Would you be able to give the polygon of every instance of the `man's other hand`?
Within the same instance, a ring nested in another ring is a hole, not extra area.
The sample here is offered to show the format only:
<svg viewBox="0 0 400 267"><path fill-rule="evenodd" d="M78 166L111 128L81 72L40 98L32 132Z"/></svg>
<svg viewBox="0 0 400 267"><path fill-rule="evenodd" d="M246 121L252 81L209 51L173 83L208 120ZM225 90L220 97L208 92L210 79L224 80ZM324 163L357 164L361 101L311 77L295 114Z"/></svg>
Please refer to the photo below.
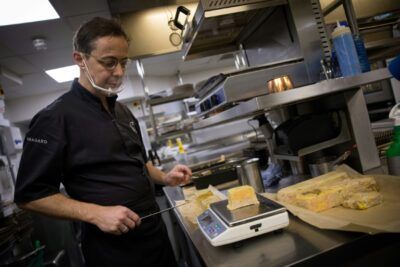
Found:
<svg viewBox="0 0 400 267"><path fill-rule="evenodd" d="M175 166L174 167L174 168L164 176L163 180L165 185L173 186L180 185L184 185L190 182L192 174L191 169L184 165L179 164Z"/></svg>

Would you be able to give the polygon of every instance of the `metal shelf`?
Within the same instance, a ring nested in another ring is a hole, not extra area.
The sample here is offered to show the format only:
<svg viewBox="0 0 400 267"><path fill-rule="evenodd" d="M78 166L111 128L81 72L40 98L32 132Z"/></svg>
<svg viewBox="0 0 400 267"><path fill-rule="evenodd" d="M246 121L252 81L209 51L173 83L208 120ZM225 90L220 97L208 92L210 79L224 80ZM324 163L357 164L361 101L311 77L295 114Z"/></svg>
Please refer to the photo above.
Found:
<svg viewBox="0 0 400 267"><path fill-rule="evenodd" d="M176 101L181 100L192 97L193 93L194 92L190 91L189 92L177 94L165 97L161 97L147 100L148 104L154 106L168 103Z"/></svg>
<svg viewBox="0 0 400 267"><path fill-rule="evenodd" d="M120 100L121 103L128 103L136 101L141 101L145 100L145 96L136 96L132 97L129 97L125 99Z"/></svg>
<svg viewBox="0 0 400 267"><path fill-rule="evenodd" d="M375 70L355 76L326 80L313 84L278 93L270 94L256 97L245 102L241 102L236 106L211 117L203 119L198 122L193 124L193 129L198 129L207 127L248 116L250 116L275 108L308 100L314 98L324 96L358 88L362 85L387 79L392 77L392 76L386 67L381 69Z"/></svg>
<svg viewBox="0 0 400 267"><path fill-rule="evenodd" d="M274 154L274 156L278 159L293 161L300 162L302 157L329 147L346 142L351 140L350 132L349 131L345 114L342 112L340 112L341 122L342 120L342 126L340 134L336 137L332 139L304 148L298 150L297 155L292 155Z"/></svg>
<svg viewBox="0 0 400 267"><path fill-rule="evenodd" d="M184 130L180 130L164 133L166 134L161 134L155 138L155 141L162 141L169 138L172 138L186 134L187 134L193 131L193 129L188 129Z"/></svg>

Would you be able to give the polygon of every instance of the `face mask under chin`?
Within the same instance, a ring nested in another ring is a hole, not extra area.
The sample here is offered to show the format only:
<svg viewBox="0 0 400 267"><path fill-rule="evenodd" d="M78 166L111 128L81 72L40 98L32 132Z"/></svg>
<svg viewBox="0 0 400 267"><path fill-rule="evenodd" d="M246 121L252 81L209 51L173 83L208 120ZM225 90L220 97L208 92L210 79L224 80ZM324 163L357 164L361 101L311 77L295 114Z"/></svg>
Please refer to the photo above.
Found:
<svg viewBox="0 0 400 267"><path fill-rule="evenodd" d="M125 88L123 79L124 81L125 74L123 75L117 83L120 84L118 87L114 88L109 87L109 88L102 87L95 83L94 79L93 78L90 73L89 69L86 63L86 60L83 59L83 62L85 66L85 72L87 77L93 88L94 88L100 92L101 93L107 96L111 96L116 95L121 92Z"/></svg>
<svg viewBox="0 0 400 267"><path fill-rule="evenodd" d="M100 86L96 84L91 82L91 84L97 91L106 96L111 96L116 95L122 91L124 90L124 84L123 82L119 82L120 85L114 88L110 87L109 88L103 87Z"/></svg>

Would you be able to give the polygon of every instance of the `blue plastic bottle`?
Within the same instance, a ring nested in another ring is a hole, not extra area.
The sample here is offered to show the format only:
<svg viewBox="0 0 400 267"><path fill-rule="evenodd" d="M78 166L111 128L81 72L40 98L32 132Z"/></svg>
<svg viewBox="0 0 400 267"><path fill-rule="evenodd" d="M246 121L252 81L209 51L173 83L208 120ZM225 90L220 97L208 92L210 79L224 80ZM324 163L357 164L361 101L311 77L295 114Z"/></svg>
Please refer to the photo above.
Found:
<svg viewBox="0 0 400 267"><path fill-rule="evenodd" d="M396 58L391 61L388 67L388 68L390 72L393 76L395 78L400 81L400 53Z"/></svg>
<svg viewBox="0 0 400 267"><path fill-rule="evenodd" d="M368 57L363 39L362 37L358 35L354 35L353 39L354 39L355 46L359 60L362 73L371 71L370 63L369 62Z"/></svg>
<svg viewBox="0 0 400 267"><path fill-rule="evenodd" d="M335 49L339 64L341 72L343 76L351 76L356 75L361 73L361 69L360 64L354 42L350 29L346 26L342 26L338 23L336 28L332 33L333 44Z"/></svg>
<svg viewBox="0 0 400 267"><path fill-rule="evenodd" d="M342 77L341 70L340 72L340 67L338 61L335 49L334 50L334 46L331 53L331 67L333 71L333 77L335 78Z"/></svg>

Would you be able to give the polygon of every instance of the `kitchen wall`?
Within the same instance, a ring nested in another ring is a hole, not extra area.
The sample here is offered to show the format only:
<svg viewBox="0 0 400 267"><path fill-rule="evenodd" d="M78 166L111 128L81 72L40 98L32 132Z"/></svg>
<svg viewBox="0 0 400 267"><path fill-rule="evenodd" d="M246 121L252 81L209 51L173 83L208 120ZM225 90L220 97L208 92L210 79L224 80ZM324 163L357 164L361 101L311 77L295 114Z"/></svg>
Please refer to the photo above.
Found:
<svg viewBox="0 0 400 267"><path fill-rule="evenodd" d="M49 104L66 91L59 91L46 94L30 96L25 98L19 98L5 101L6 105L6 109L4 117L11 121L13 123L19 123L28 121L40 110Z"/></svg>

